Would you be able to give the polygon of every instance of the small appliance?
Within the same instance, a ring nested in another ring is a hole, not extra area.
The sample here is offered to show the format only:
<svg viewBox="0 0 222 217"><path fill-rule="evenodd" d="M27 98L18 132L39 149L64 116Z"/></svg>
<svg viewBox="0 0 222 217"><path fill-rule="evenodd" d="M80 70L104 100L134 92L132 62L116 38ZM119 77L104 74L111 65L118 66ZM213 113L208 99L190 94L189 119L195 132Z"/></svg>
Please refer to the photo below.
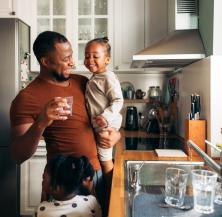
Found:
<svg viewBox="0 0 222 217"><path fill-rule="evenodd" d="M125 129L128 130L138 130L138 119L137 108L134 106L127 106L126 116Z"/></svg>

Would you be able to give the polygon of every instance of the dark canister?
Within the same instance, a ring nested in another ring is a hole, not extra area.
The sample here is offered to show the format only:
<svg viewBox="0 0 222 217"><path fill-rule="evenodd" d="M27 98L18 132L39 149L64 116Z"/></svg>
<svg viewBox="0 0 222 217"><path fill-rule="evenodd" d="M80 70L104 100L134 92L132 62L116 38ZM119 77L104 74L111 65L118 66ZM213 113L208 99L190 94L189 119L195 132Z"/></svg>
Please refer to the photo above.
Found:
<svg viewBox="0 0 222 217"><path fill-rule="evenodd" d="M138 130L138 119L137 108L134 106L127 106L126 115L125 129L128 130Z"/></svg>

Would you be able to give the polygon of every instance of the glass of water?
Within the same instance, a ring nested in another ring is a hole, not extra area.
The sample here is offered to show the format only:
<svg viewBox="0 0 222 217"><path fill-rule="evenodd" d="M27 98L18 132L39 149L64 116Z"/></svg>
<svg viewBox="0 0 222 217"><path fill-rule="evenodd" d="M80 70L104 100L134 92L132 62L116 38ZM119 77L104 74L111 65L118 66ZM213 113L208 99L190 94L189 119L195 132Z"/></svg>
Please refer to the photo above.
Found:
<svg viewBox="0 0 222 217"><path fill-rule="evenodd" d="M212 213L214 210L214 204L215 190L217 178L217 173L210 171L206 170L202 170L198 169L200 170L191 170L192 176L193 195L194 199L194 208L197 212L201 213L206 214Z"/></svg>
<svg viewBox="0 0 222 217"><path fill-rule="evenodd" d="M67 102L68 106L69 104L70 115L72 115L73 105L73 96L68 96L63 98L66 98Z"/></svg>
<svg viewBox="0 0 222 217"><path fill-rule="evenodd" d="M175 206L182 206L184 202L184 199L186 191L186 186L187 182L188 174L185 170L177 168L170 167L166 169L165 180L165 202L170 205Z"/></svg>
<svg viewBox="0 0 222 217"><path fill-rule="evenodd" d="M218 204L222 204L222 180L220 179L216 184L215 194L215 198L214 202Z"/></svg>

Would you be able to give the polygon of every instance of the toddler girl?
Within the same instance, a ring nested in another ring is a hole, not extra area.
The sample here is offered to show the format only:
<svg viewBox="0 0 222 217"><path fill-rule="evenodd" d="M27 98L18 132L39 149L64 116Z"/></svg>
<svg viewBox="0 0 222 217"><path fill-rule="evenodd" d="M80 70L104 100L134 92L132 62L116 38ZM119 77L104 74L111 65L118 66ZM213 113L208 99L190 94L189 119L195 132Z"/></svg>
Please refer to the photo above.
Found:
<svg viewBox="0 0 222 217"><path fill-rule="evenodd" d="M111 71L107 70L107 66L110 62L110 58L111 48L108 42L108 38L107 37L103 38L97 38L92 40L87 43L85 50L85 58L84 63L86 67L89 71L93 73L90 79L87 84L85 96L86 96L86 105L89 113L91 117L92 124L95 132L101 132L108 133L105 128L109 126L117 130L121 127L122 117L120 111L123 105L123 98L121 89L119 81L116 75ZM112 148L106 149L101 147L101 144L98 144L97 149L103 172L106 178L106 181L111 179L110 175L108 175L112 173L113 166L112 155Z"/></svg>

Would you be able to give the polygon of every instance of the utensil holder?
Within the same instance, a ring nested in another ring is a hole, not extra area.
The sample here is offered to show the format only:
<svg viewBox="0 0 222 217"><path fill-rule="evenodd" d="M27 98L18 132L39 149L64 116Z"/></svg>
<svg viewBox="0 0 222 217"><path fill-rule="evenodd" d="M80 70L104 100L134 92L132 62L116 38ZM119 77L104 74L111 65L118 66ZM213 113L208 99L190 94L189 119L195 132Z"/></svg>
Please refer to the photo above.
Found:
<svg viewBox="0 0 222 217"><path fill-rule="evenodd" d="M185 123L185 141L186 143L185 148L185 152L186 152L188 156L192 153L192 156L200 156L192 149L190 151L187 145L187 140L191 140L196 144L198 145L200 149L202 149L205 153L206 151L206 147L205 143L206 135L206 120L186 120Z"/></svg>

